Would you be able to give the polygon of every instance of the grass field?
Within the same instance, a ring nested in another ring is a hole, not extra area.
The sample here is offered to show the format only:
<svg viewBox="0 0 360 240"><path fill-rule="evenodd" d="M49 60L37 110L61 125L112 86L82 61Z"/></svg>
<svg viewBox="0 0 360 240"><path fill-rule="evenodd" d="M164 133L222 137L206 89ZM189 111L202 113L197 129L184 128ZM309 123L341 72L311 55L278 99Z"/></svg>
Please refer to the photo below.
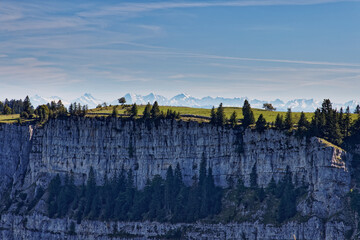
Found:
<svg viewBox="0 0 360 240"><path fill-rule="evenodd" d="M18 118L21 116L18 114L13 114L9 115L0 115L0 123L14 123L18 121Z"/></svg>
<svg viewBox="0 0 360 240"><path fill-rule="evenodd" d="M210 117L211 109L198 108L182 107L160 106L160 110L166 112L168 109L177 111L181 114L188 114L204 116ZM287 112L267 111L260 109L253 109L254 115L256 120L262 113L267 122L274 122L276 118L277 114L283 115L284 118ZM242 112L242 108L238 107L224 107L224 111L227 118L230 118L231 114L235 111L239 119L243 118ZM104 107L100 109L93 109L89 111L92 113L112 113L114 107ZM300 117L300 112L294 112L293 115L294 121L298 121ZM144 111L145 105L139 105L138 111L140 115ZM310 121L314 113L305 113L305 114L309 121ZM120 106L117 107L119 113L122 114L126 111Z"/></svg>

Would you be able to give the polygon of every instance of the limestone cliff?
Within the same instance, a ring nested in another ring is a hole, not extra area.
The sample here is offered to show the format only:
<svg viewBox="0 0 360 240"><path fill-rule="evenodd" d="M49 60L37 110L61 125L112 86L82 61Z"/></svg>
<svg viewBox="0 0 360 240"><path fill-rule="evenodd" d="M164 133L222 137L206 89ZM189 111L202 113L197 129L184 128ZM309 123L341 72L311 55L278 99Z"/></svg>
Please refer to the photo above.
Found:
<svg viewBox="0 0 360 240"><path fill-rule="evenodd" d="M309 184L309 192L297 207L301 214L309 220L302 223L292 222L282 226L270 226L259 223L252 223L217 225L198 224L186 227L188 233L187 237L200 238L204 236L221 239L234 239L244 236L248 239L288 239L290 232L296 232L298 239L344 239L345 232L351 228L342 221L341 213L347 203L344 199L350 188L350 170L351 154L318 138L303 139L288 135L280 131L268 130L262 133L251 130L234 129L190 122L166 120L156 123L146 123L114 119L70 118L63 120L51 120L42 127L7 125L0 125L0 195L3 199L7 193L13 196L18 192L24 191L31 195L36 186L46 186L50 179L56 174L74 173L77 185L86 180L91 165L96 170L97 182L101 183L105 175L110 176L123 169L133 169L136 184L140 189L144 186L146 179L158 174L164 176L169 165L175 166L179 162L183 173L185 182L190 185L198 172L201 159L205 158L212 168L216 184L225 187L240 178L249 186L251 169L256 163L259 186L266 186L272 177L279 181L284 175L288 165L295 184L305 183ZM26 217L15 216L11 214L3 214L0 229L4 239L48 239L62 239L68 228L68 220L50 220L36 212ZM164 234L168 231L185 225L177 225L151 223L115 223L129 226L123 230L141 238ZM77 226L79 230L76 239L109 239L112 233L108 223L96 223L88 222ZM162 229L157 234L154 229L150 230L151 226ZM49 224L57 229L51 230L43 224ZM36 208L41 211L42 199ZM134 228L143 229L136 232Z"/></svg>

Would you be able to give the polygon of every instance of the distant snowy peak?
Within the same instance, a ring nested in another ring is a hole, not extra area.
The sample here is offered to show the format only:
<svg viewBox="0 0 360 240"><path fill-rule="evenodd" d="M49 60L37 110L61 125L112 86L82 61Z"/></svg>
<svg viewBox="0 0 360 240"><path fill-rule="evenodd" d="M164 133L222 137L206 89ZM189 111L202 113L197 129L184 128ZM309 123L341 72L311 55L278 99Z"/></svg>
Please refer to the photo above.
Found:
<svg viewBox="0 0 360 240"><path fill-rule="evenodd" d="M102 104L103 102L102 100L94 98L91 94L87 93L84 94L84 95L76 99L70 102L74 102L79 103L82 105L88 105L89 108L95 108L98 104Z"/></svg>
<svg viewBox="0 0 360 240"><path fill-rule="evenodd" d="M149 93L151 94L144 96L135 94L131 94L129 93L124 96L127 104L134 104L132 103L143 104L152 103L156 101L161 105L164 105L168 103L168 99L160 95L156 95L152 93ZM115 101L111 103L115 104Z"/></svg>
<svg viewBox="0 0 360 240"><path fill-rule="evenodd" d="M60 99L67 108L71 103L77 102L75 103L79 103L82 105L88 105L89 108L94 108L99 104L103 103L103 101L99 99L94 98L91 94L87 93L84 94L84 95L80 97L73 100L66 100L58 96L44 97L37 95L32 96L31 95L30 100L32 104L35 108L40 105L46 104L51 102L52 101L58 102Z"/></svg>
<svg viewBox="0 0 360 240"><path fill-rule="evenodd" d="M33 95L35 96L30 97L30 100L33 106L36 107L40 105L46 104L51 102L53 101L58 102L60 99L64 105L67 106L71 103L70 102L61 98L57 96L46 97L42 97L38 95Z"/></svg>

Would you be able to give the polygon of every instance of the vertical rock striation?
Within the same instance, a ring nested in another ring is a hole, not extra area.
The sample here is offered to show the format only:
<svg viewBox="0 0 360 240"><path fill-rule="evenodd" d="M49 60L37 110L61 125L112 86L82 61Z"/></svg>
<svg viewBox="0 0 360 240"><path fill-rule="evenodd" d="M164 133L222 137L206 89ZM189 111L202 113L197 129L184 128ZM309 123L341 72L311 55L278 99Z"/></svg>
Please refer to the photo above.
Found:
<svg viewBox="0 0 360 240"><path fill-rule="evenodd" d="M262 133L248 129L244 131L235 129L191 122L164 120L157 122L136 122L117 119L70 118L51 120L42 127L8 125L0 124L0 195L2 199L7 190L24 190L36 185L45 186L54 175L59 174L73 173L77 184L84 182L91 166L95 169L98 183L103 181L105 174L109 177L123 169L127 170L132 169L137 187L142 188L147 179L159 174L164 177L167 169L171 164L173 169L178 162L181 167L185 183L190 185L198 173L201 159L205 158L208 165L212 167L215 183L224 187L240 178L244 180L246 185L250 185L250 174L254 165L256 165L259 186L267 186L273 176L277 182L284 176L288 166L292 174L295 185L309 184L309 193L297 207L301 214L311 219L304 223L289 223L285 227L265 226L258 223L249 223L249 226L235 224L214 228L220 236L230 239L236 238L245 230L256 232L256 236L246 233L249 239L278 239L285 238L286 229L299 232L301 239L337 239L347 229L342 222L321 219L328 219L340 212L345 206L344 198L349 191L351 178L349 171L351 156L343 150L319 138L304 139L295 137L276 130L267 130ZM5 226L7 221L15 221L12 226L20 226L16 216L7 215L7 220L2 219L2 228L9 229L0 232L14 237L9 239L19 239L14 231L27 232L29 239L36 239L26 229L18 230ZM32 224L32 229L38 229L40 233L45 230ZM198 226L207 232L207 226ZM101 239L109 239L105 235L112 233L107 232ZM62 225L60 232L67 228ZM38 216L41 222L45 221L42 217ZM89 236L93 236L97 230L93 231ZM59 239L66 233L62 232ZM48 220L52 223L58 220ZM49 237L44 239L58 239ZM215 239L214 235L208 236Z"/></svg>

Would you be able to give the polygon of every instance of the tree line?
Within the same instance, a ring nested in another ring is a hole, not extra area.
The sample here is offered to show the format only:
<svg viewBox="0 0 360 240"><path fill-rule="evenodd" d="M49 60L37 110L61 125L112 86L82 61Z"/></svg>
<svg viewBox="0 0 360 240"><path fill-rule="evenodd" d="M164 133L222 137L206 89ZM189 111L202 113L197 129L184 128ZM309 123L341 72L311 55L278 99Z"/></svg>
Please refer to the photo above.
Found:
<svg viewBox="0 0 360 240"><path fill-rule="evenodd" d="M291 109L289 108L284 117L280 114L277 114L275 122L267 122L263 114L260 114L257 120L255 120L254 114L249 102L245 99L242 109L243 119L238 120L235 110L229 119L226 118L222 103L216 110L213 106L210 116L210 124L221 126L227 125L233 127L239 126L241 121L241 126L245 128L251 127L261 132L267 129L271 128L279 130L284 130L295 134L300 137L312 137L314 136L323 138L337 145L349 145L351 142L360 141L360 107L357 106L354 113L359 115L358 120L352 121L350 109L348 106L346 109L340 108L340 110L333 109L331 101L329 99L325 99L322 104L321 108L316 109L310 121L306 118L305 112L301 112L299 121L295 122Z"/></svg>
<svg viewBox="0 0 360 240"><path fill-rule="evenodd" d="M28 96L26 96L23 101L21 98L20 100L10 99L12 100L5 99L4 103L0 101L0 113L5 115L14 114L21 114L25 118L34 113L34 109L32 105Z"/></svg>
<svg viewBox="0 0 360 240"><path fill-rule="evenodd" d="M123 170L111 178L105 176L102 185L97 185L94 168L90 168L87 181L80 186L75 186L73 175L66 174L63 180L57 174L50 182L48 188L48 196L46 200L48 215L52 218L70 217L80 223L83 219L107 221L153 221L177 223L183 222L192 223L202 219L219 216L223 209L223 202L230 196L236 196L230 199L235 205L251 209L252 207L262 205L266 202L271 202L273 206L268 206L268 211L272 219L279 223L289 220L297 214L296 210L297 200L307 192L308 186L303 182L296 181L293 185L292 174L287 166L285 176L277 183L273 177L266 188L259 187L257 183L257 172L255 163L250 174L250 186L246 188L241 177L234 188L224 189L215 185L211 167L207 167L206 161L203 156L198 174L194 179L194 183L190 186L186 186L183 181L181 169L178 163L173 171L172 165L168 167L165 179L156 174L151 180L148 179L144 188L139 191L134 184L133 170L127 171ZM237 221L232 218L225 221ZM232 191L235 195L230 194Z"/></svg>
<svg viewBox="0 0 360 240"><path fill-rule="evenodd" d="M181 169L178 163L174 171L171 165L168 167L165 180L159 175L155 175L153 179L147 181L145 186L142 190L138 190L134 185L133 174L132 170L127 171L123 170L117 175L109 180L106 175L102 186L98 186L96 182L95 171L91 166L88 176L87 182L80 186L75 186L73 176L66 175L63 182L58 174L51 181L48 188L48 193L47 205L49 217L60 217L69 216L76 219L79 224L83 219L101 220L138 221L151 220L149 221L172 222L194 222L200 219L217 214L221 209L221 205L222 189L215 186L211 167L207 167L204 157L200 164L199 177L194 182L193 186L186 186L183 182Z"/></svg>
<svg viewBox="0 0 360 240"><path fill-rule="evenodd" d="M180 119L180 112L178 112L174 110L169 109L165 112L160 110L160 108L157 102L158 101L155 101L152 106L149 102L146 106L142 114L142 116L138 116L138 107L136 103L135 103L131 105L126 109L125 114L129 116L130 118L135 119L139 117L144 120L149 120L170 119ZM113 109L111 116L116 118L119 114L118 113L117 106L114 106ZM119 99L119 103L120 101L122 99Z"/></svg>

